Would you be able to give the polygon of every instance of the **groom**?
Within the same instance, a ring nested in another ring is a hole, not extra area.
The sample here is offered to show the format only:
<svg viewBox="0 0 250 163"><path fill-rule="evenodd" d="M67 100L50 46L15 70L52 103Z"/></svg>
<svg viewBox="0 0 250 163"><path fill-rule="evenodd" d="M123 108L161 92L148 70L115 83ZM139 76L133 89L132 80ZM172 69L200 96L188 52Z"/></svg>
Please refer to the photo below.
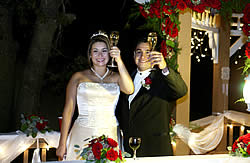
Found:
<svg viewBox="0 0 250 163"><path fill-rule="evenodd" d="M134 61L137 66L137 70L131 75L135 86L135 90L133 94L129 95L121 94L116 111L116 115L124 135L124 147L126 152L133 153L129 147L129 137L134 136L141 137L142 142L140 147L137 151L137 156L156 156L173 155L169 132L169 124L172 111L176 100L187 93L187 87L180 74L167 66L162 53L155 51L150 51L150 47L146 37L141 39L136 43L136 47L134 53ZM159 68L155 69L152 69L154 66Z"/></svg>

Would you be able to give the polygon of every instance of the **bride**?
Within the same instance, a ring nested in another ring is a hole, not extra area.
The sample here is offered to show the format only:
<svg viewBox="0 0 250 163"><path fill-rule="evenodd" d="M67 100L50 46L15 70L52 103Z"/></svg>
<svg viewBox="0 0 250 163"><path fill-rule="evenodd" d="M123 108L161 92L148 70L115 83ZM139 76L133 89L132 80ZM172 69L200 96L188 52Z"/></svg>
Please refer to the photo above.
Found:
<svg viewBox="0 0 250 163"><path fill-rule="evenodd" d="M66 97L63 115L59 145L56 151L56 155L62 159L66 153L66 160L77 160L77 155L74 151L74 145L82 145L89 143L85 140L94 136L100 136L104 134L113 139L116 140L118 135L117 128L118 124L115 115L115 110L118 99L119 98L120 90L127 94L132 94L134 90L134 86L131 78L120 56L120 51L117 46L110 47L108 36L104 32L100 31L94 34L90 39L88 47L88 57L90 64L90 68L73 74L67 86L66 93ZM68 133L76 102L79 110L79 114L68 136ZM118 72L115 72L108 69L107 65L111 56L114 58L118 66ZM69 142L67 147L67 139L69 135Z"/></svg>

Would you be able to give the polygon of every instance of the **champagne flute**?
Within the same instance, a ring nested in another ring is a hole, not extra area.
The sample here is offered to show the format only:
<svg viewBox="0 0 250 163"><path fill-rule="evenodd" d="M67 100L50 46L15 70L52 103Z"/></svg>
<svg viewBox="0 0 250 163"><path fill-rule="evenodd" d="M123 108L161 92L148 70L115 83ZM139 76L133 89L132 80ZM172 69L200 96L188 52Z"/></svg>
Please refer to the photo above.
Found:
<svg viewBox="0 0 250 163"><path fill-rule="evenodd" d="M157 43L157 33L155 32L150 32L148 35L147 41L148 41L150 45L151 51L154 51L155 47Z"/></svg>
<svg viewBox="0 0 250 163"><path fill-rule="evenodd" d="M110 41L111 47L113 46L117 46L119 39L119 32L117 31L112 31L110 34L109 39L110 37ZM110 67L117 67L114 63L114 58L112 58L111 65L107 65Z"/></svg>
<svg viewBox="0 0 250 163"><path fill-rule="evenodd" d="M135 161L136 157L136 151L140 146L141 142L141 138L139 137L130 137L129 140L129 144L130 148L133 150L133 158Z"/></svg>
<svg viewBox="0 0 250 163"><path fill-rule="evenodd" d="M150 32L148 35L148 36L147 40L150 46L152 52L153 50L154 52L155 47L157 43L157 33L155 32ZM152 70L155 70L155 68L152 68Z"/></svg>

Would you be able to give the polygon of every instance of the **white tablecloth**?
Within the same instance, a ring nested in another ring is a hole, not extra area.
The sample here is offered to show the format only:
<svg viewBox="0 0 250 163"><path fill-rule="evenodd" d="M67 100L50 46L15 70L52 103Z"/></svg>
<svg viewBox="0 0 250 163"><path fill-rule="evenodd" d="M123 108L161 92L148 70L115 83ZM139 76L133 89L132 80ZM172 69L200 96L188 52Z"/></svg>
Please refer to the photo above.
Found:
<svg viewBox="0 0 250 163"><path fill-rule="evenodd" d="M126 163L250 163L250 156L249 158L245 158L229 156L228 154L216 154L214 155L196 155L178 156L173 156L155 157L140 157L135 160L134 160L131 158L126 158ZM46 163L83 163L86 161L49 161Z"/></svg>
<svg viewBox="0 0 250 163"><path fill-rule="evenodd" d="M55 131L49 132L44 133L46 134L39 133L41 132L38 133L36 138L30 137L32 136L27 137L25 134L20 131L16 131L18 132L6 133L0 133L0 163L8 163L12 161L19 155L22 153L32 145L38 138L42 138L47 142L50 147L52 147L56 148L58 145L60 133Z"/></svg>

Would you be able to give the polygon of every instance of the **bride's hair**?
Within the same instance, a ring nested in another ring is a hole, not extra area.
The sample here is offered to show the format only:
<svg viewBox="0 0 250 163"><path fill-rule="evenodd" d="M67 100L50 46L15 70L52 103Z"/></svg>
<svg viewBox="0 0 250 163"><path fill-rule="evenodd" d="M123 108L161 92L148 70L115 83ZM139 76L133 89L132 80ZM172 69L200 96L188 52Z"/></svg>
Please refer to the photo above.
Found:
<svg viewBox="0 0 250 163"><path fill-rule="evenodd" d="M87 53L88 57L89 66L92 66L93 62L92 64L91 57L91 50L94 43L99 42L104 42L106 45L109 51L110 49L110 41L107 34L103 31L99 30L99 31L93 34L90 38L89 45L88 44L88 49Z"/></svg>

